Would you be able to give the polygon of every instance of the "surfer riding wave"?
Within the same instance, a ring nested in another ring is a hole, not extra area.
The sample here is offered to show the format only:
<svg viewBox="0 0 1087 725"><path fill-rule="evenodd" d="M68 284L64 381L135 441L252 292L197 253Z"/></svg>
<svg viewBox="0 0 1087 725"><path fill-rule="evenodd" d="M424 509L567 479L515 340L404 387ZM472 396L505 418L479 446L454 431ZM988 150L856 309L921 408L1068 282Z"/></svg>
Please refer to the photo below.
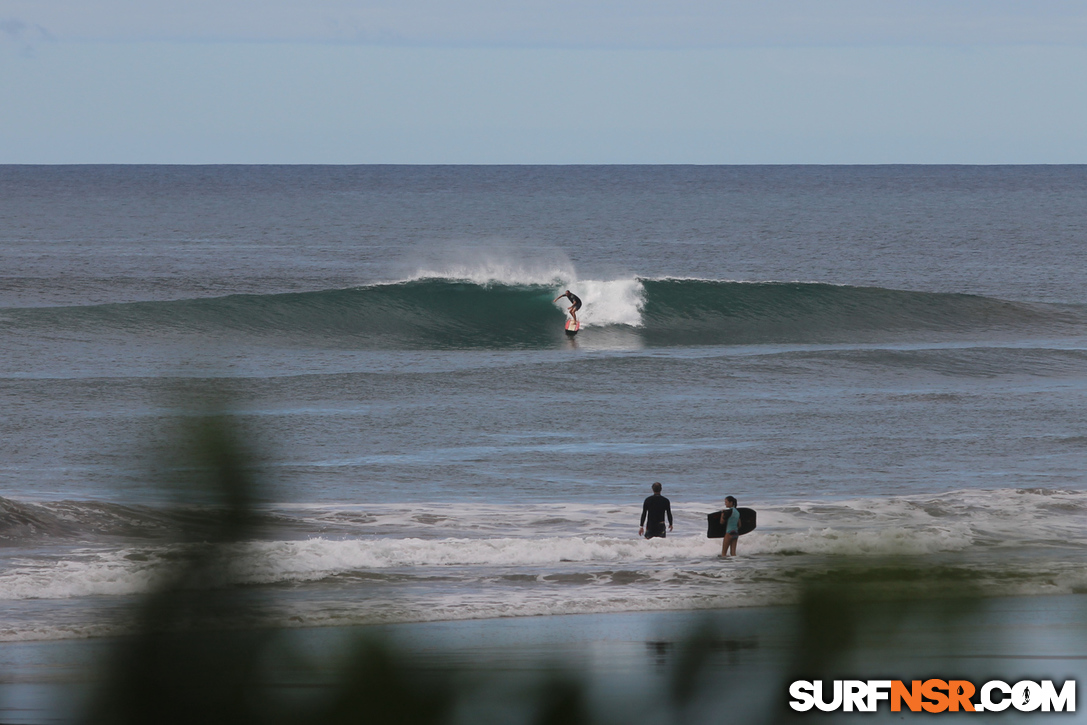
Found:
<svg viewBox="0 0 1087 725"><path fill-rule="evenodd" d="M577 323L576 311L580 309L582 305L581 299L575 295L569 290L567 289L564 293L555 298L554 302L556 302L564 297L568 298L572 304L568 309L568 311L575 323Z"/></svg>

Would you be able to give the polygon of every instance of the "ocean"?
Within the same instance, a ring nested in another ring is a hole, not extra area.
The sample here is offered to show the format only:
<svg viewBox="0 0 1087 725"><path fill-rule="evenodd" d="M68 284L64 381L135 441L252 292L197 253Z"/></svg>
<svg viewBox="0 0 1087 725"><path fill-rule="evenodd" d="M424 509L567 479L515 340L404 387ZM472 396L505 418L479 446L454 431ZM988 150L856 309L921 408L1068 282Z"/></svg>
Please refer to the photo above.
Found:
<svg viewBox="0 0 1087 725"><path fill-rule="evenodd" d="M803 575L851 558L904 557L921 565L965 567L991 596L1084 593L1087 580L1087 166L604 166L489 167L361 166L0 166L0 642L76 639L128 632L131 606L177 555L171 531L200 510L164 473L179 422L198 414L210 396L231 414L258 462L260 535L235 547L233 584L262 595L248 623L288 627L381 624L539 615L737 608L789 604ZM740 539L737 560L718 561L720 542L705 537L706 514L721 508L726 494L758 512L758 529ZM671 501L676 523L666 540L638 537L641 503L657 480ZM584 301L581 333L567 338L560 294L569 288Z"/></svg>

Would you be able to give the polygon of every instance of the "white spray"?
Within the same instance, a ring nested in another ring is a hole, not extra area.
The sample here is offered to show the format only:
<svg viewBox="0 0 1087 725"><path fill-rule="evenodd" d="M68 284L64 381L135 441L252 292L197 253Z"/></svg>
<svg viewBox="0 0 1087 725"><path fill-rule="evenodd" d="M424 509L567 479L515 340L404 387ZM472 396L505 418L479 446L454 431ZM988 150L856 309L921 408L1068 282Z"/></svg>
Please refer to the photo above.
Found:
<svg viewBox="0 0 1087 725"><path fill-rule="evenodd" d="M424 279L442 279L470 282L481 285L519 285L552 287L555 297L568 289L582 300L583 306L578 316L584 326L624 325L638 327L642 325L642 311L646 302L644 285L638 277L610 280L580 279L569 260L556 263L531 263L527 264L500 259L483 258L472 263L420 268L405 281ZM570 303L563 299L554 304L565 311Z"/></svg>

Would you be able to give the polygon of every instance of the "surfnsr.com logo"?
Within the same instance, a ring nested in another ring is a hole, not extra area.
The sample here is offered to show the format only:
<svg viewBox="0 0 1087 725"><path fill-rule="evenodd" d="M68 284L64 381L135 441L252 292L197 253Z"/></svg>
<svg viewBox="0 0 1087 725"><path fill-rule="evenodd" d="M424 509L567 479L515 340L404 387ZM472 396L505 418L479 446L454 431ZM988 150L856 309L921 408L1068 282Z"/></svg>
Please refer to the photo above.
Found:
<svg viewBox="0 0 1087 725"><path fill-rule="evenodd" d="M833 680L826 688L823 681L798 680L791 683L789 705L794 711L807 712L814 708L824 712L838 711L851 712L875 712L881 702L887 701L892 712L899 712L905 709L914 712L998 712L1011 708L1023 712L1075 712L1076 681L1066 680L1059 690L1051 680L1032 681L1026 680L1011 684L998 680L989 681L978 687L966 680L927 679L910 681L909 685L899 680Z"/></svg>

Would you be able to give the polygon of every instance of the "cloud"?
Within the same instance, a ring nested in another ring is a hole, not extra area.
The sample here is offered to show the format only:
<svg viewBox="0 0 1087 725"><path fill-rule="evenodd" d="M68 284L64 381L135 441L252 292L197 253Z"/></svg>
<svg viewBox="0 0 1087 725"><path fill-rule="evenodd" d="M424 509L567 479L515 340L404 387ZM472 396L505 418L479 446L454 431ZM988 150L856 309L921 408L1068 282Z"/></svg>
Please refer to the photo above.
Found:
<svg viewBox="0 0 1087 725"><path fill-rule="evenodd" d="M38 24L30 24L18 18L6 18L0 20L0 31L8 40L19 41L45 40L52 39L52 34L44 27Z"/></svg>
<svg viewBox="0 0 1087 725"><path fill-rule="evenodd" d="M0 32L4 33L10 39L17 40L27 27L26 23L18 19L8 19L0 20Z"/></svg>
<svg viewBox="0 0 1087 725"><path fill-rule="evenodd" d="M7 17L9 18L0 18L0 42L7 42L15 45L18 50L18 54L28 57L33 57L36 42L43 40L49 40L53 38L45 28L37 24L28 23L19 18Z"/></svg>
<svg viewBox="0 0 1087 725"><path fill-rule="evenodd" d="M304 3L290 0L124 0L4 0L24 21L6 21L5 35L24 35L29 27L50 28L60 40L154 40L281 41L394 45L619 48L753 47L758 46L1084 44L1087 37L1087 6L1080 0L819 0L514 0L311 0Z"/></svg>

